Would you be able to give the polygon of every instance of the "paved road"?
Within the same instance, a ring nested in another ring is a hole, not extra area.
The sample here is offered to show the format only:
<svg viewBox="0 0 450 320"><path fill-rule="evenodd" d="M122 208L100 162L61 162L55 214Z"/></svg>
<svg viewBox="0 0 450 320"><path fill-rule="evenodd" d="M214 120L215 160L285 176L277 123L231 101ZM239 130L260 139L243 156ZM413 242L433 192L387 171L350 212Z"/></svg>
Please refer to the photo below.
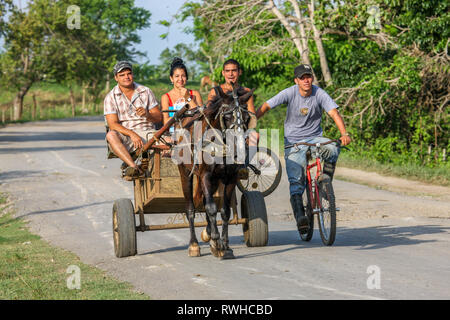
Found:
<svg viewBox="0 0 450 320"><path fill-rule="evenodd" d="M114 200L120 198L134 198L131 183L119 179L119 159L107 160L104 139L104 126L101 117L42 122L7 126L0 129L0 191L9 193L15 202L17 215L29 219L31 229L52 244L76 253L82 261L105 270L116 278L132 283L136 288L156 299L450 299L450 222L448 218L450 203L425 197L414 197L335 180L335 190L341 211L339 215L337 239L332 247L323 247L317 229L311 243L300 241L291 216L285 171L280 187L266 200L269 217L269 244L264 248L247 248L244 243L241 226L230 226L231 244L237 259L221 261L211 255L206 244L201 242L202 258L188 258L187 253L188 229L138 233L138 255L121 259L116 258L113 251L111 211Z"/></svg>

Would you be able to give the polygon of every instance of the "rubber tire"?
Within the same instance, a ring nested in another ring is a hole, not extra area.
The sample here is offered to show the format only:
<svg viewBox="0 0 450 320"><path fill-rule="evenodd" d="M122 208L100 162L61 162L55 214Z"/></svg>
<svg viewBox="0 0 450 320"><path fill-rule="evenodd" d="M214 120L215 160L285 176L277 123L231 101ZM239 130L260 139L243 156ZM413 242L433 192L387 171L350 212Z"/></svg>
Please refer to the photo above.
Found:
<svg viewBox="0 0 450 320"><path fill-rule="evenodd" d="M242 196L241 201L241 214L242 218L247 218L248 222L243 225L244 241L248 247L253 247L266 246L268 242L268 223L266 205L262 193L258 191L245 191Z"/></svg>
<svg viewBox="0 0 450 320"><path fill-rule="evenodd" d="M277 155L269 149L264 147L258 147L257 152L260 153L265 153L270 156L273 160L274 163L278 163L278 170L274 180L271 186L268 188L264 190L259 190L262 194L265 197L271 194L278 186L281 180L282 172L281 162L280 161ZM238 179L237 184L238 189L243 193L246 191L256 191L254 190L248 190L248 185L246 189L245 183L246 180L241 180L245 182L241 182L240 179ZM255 175L251 168L248 168L249 172L249 177L250 179L250 175ZM250 162L251 164L251 160L250 158Z"/></svg>
<svg viewBox="0 0 450 320"><path fill-rule="evenodd" d="M323 244L330 246L334 243L336 235L336 210L335 197L332 185L329 181L324 181L318 183L320 202L321 204L328 203L328 213L330 220L330 225L329 232L326 231L324 227L324 220L323 213L319 211L318 217L318 221L320 233L322 240Z"/></svg>
<svg viewBox="0 0 450 320"><path fill-rule="evenodd" d="M137 245L136 234L135 217L133 205L131 199L117 199L113 205L113 235L114 249L116 257L120 258L129 256L133 256L137 254Z"/></svg>
<svg viewBox="0 0 450 320"><path fill-rule="evenodd" d="M304 241L309 241L312 239L314 231L314 216L312 210L312 202L310 198L310 194L307 187L304 191L303 194L303 204L305 209L305 213L309 220L309 229L307 233L303 234L299 232L300 234L300 238Z"/></svg>

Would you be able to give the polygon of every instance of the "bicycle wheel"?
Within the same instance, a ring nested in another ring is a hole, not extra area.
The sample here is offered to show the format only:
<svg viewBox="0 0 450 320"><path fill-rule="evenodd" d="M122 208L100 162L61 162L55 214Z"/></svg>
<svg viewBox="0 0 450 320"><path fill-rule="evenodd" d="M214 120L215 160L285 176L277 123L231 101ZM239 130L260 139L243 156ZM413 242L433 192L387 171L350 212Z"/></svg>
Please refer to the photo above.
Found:
<svg viewBox="0 0 450 320"><path fill-rule="evenodd" d="M264 147L259 147L249 162L248 169L248 179L238 179L237 186L242 193L245 191L259 191L265 197L272 193L278 186L281 180L282 170L280 161L276 154L269 149Z"/></svg>
<svg viewBox="0 0 450 320"><path fill-rule="evenodd" d="M325 245L330 246L334 243L336 234L336 212L335 197L332 185L330 181L323 181L318 183L319 192L320 208L320 212L318 213L319 227L321 237L322 241Z"/></svg>
<svg viewBox="0 0 450 320"><path fill-rule="evenodd" d="M314 216L312 210L312 202L310 198L311 197L309 192L308 187L304 189L303 196L303 204L305 209L305 213L309 220L309 228L308 232L304 234L300 233L300 236L303 241L310 241L312 238L314 230Z"/></svg>

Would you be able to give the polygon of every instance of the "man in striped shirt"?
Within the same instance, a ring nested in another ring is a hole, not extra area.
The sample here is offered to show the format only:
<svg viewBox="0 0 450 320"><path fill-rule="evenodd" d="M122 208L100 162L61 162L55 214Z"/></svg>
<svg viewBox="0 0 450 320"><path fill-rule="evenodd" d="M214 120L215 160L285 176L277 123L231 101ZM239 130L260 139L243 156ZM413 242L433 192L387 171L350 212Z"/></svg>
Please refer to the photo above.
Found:
<svg viewBox="0 0 450 320"><path fill-rule="evenodd" d="M160 123L163 118L158 103L154 94L150 89L142 85L135 83L133 78L132 65L126 61L120 61L115 65L113 70L115 79L117 84L106 96L104 102L104 114L106 122L110 130L107 134L106 138L113 152L131 168L130 173L135 174L141 173L141 169L136 165L129 152L134 152L143 147L144 145L151 137L155 131L155 124Z"/></svg>

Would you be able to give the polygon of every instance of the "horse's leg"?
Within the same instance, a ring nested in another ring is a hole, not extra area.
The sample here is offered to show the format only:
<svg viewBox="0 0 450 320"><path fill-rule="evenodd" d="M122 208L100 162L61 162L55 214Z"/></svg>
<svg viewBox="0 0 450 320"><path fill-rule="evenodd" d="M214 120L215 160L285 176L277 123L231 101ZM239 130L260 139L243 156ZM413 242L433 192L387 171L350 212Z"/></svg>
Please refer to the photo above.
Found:
<svg viewBox="0 0 450 320"><path fill-rule="evenodd" d="M196 176L197 182L194 192L194 203L195 207L199 207L202 202L204 208L206 203L205 198L203 195L201 183L200 178L199 176ZM206 218L207 224L206 229L207 237L204 238L210 239L211 237L211 226L209 218L209 217L206 213ZM204 241L209 242L209 239ZM204 237L202 233L202 235L202 240Z"/></svg>
<svg viewBox="0 0 450 320"><path fill-rule="evenodd" d="M217 207L214 200L213 195L215 191L212 184L210 179L211 173L207 172L202 175L200 180L204 197L204 204L210 230L211 239L210 244L211 251L214 256L218 257L220 253L219 248L218 240L220 240L220 235L217 226L216 216L217 214Z"/></svg>
<svg viewBox="0 0 450 320"><path fill-rule="evenodd" d="M235 258L232 250L229 246L228 228L231 210L231 201L235 186L234 184L229 184L224 187L223 206L221 210L222 226L222 246L223 254L222 259L231 259Z"/></svg>
<svg viewBox="0 0 450 320"><path fill-rule="evenodd" d="M185 167L179 168L180 174L183 193L186 201L186 215L189 223L190 233L190 240L189 244L188 255L192 257L200 257L200 249L197 238L196 238L194 222L195 216L195 210L192 191L193 191L193 180L191 176L190 178L186 171Z"/></svg>

